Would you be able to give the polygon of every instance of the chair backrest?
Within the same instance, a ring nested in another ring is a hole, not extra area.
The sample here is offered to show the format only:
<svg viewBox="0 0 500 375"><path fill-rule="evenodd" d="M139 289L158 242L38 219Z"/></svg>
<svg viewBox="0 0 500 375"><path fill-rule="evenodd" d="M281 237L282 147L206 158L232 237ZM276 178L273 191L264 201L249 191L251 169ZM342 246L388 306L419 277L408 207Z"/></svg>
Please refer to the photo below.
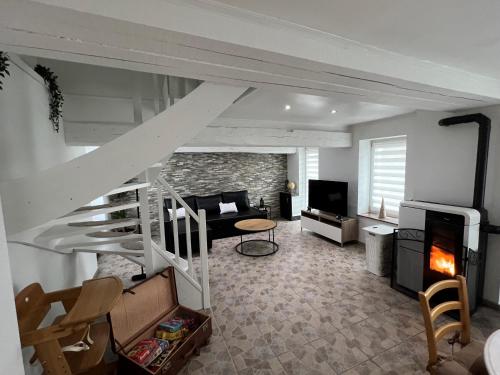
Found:
<svg viewBox="0 0 500 375"><path fill-rule="evenodd" d="M51 307L49 303L46 300L46 295L39 283L34 283L27 286L16 295L15 301L20 334L36 329L44 319Z"/></svg>
<svg viewBox="0 0 500 375"><path fill-rule="evenodd" d="M470 331L471 327L470 322L468 295L466 281L463 276L459 275L455 279L443 280L432 285L424 292L419 292L419 299L425 325L428 345L429 358L428 367L434 365L438 362L437 343L449 333L459 331L460 333L460 344L467 345L470 341ZM437 292L451 288L457 288L459 301L447 301L439 304L432 309L430 306L430 300ZM459 310L460 314L460 321L444 324L438 328L433 326L436 320L443 313L452 310Z"/></svg>

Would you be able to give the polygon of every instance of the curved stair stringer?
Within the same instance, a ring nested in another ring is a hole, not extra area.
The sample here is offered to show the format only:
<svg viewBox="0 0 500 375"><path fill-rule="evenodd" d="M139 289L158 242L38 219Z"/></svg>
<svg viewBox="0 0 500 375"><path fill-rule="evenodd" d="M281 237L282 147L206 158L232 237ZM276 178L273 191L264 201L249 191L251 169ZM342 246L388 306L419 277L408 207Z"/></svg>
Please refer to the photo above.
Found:
<svg viewBox="0 0 500 375"><path fill-rule="evenodd" d="M86 204L139 174L158 161L164 159L178 148L186 143L214 120L240 96L247 88L209 83L205 82L181 100L158 115L114 140L87 154L33 175L0 184L0 193L2 197L7 235L18 233L37 226L64 215Z"/></svg>

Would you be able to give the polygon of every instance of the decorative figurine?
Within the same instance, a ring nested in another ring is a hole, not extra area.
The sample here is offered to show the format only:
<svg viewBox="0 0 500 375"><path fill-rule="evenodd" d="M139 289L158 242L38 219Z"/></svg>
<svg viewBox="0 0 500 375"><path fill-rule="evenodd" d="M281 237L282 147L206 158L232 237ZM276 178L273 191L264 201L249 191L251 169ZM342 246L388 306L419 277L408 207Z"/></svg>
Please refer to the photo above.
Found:
<svg viewBox="0 0 500 375"><path fill-rule="evenodd" d="M378 218L382 219L386 218L385 205L384 201L384 197L382 197L380 209Z"/></svg>

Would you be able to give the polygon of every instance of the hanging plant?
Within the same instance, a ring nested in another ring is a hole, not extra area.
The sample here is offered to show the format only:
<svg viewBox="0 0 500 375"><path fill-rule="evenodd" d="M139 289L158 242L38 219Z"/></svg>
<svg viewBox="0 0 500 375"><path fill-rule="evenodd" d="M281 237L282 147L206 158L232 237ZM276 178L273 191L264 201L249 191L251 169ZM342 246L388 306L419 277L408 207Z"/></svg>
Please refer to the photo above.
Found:
<svg viewBox="0 0 500 375"><path fill-rule="evenodd" d="M8 60L9 61L7 53L0 51L0 90L4 89L3 88L2 84L2 80L6 75L10 76L10 74L8 70L9 64Z"/></svg>
<svg viewBox="0 0 500 375"><path fill-rule="evenodd" d="M50 111L49 118L52 123L53 127L56 132L59 132L60 122L62 115L62 107L64 99L60 88L57 83L57 77L50 69L45 67L38 64L36 65L34 70L44 79L44 81L48 88L50 97L49 99Z"/></svg>

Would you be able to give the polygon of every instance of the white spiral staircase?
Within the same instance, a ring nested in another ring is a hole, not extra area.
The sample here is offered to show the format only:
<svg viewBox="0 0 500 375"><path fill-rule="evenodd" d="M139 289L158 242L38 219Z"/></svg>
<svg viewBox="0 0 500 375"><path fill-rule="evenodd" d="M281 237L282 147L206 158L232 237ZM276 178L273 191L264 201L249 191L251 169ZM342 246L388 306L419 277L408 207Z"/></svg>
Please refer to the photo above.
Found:
<svg viewBox="0 0 500 375"><path fill-rule="evenodd" d="M161 163L210 123L245 91L246 87L234 87L207 83L203 83L188 95L156 116L123 135L87 154L34 175L0 184L0 192L4 205L5 224L8 242L61 254L84 252L119 255L145 268L146 274L150 275L169 265L174 266L180 303L195 309L210 307L205 211L193 212L159 174ZM174 208L180 205L186 208L187 239L187 260L179 257L179 245L177 229L177 217L173 216L175 243L174 249L166 249L163 222L163 191L167 191ZM158 213L160 229L160 244L151 239L151 215L148 202L148 191L155 183L158 187ZM139 202L113 203L94 206L88 204L96 198L138 190ZM194 270L189 225L189 217L198 223L200 236L200 267ZM140 218L105 220L95 218L99 215L108 215L115 212L139 207ZM114 230L139 225L142 233L124 233ZM123 184L135 177L139 182Z"/></svg>

